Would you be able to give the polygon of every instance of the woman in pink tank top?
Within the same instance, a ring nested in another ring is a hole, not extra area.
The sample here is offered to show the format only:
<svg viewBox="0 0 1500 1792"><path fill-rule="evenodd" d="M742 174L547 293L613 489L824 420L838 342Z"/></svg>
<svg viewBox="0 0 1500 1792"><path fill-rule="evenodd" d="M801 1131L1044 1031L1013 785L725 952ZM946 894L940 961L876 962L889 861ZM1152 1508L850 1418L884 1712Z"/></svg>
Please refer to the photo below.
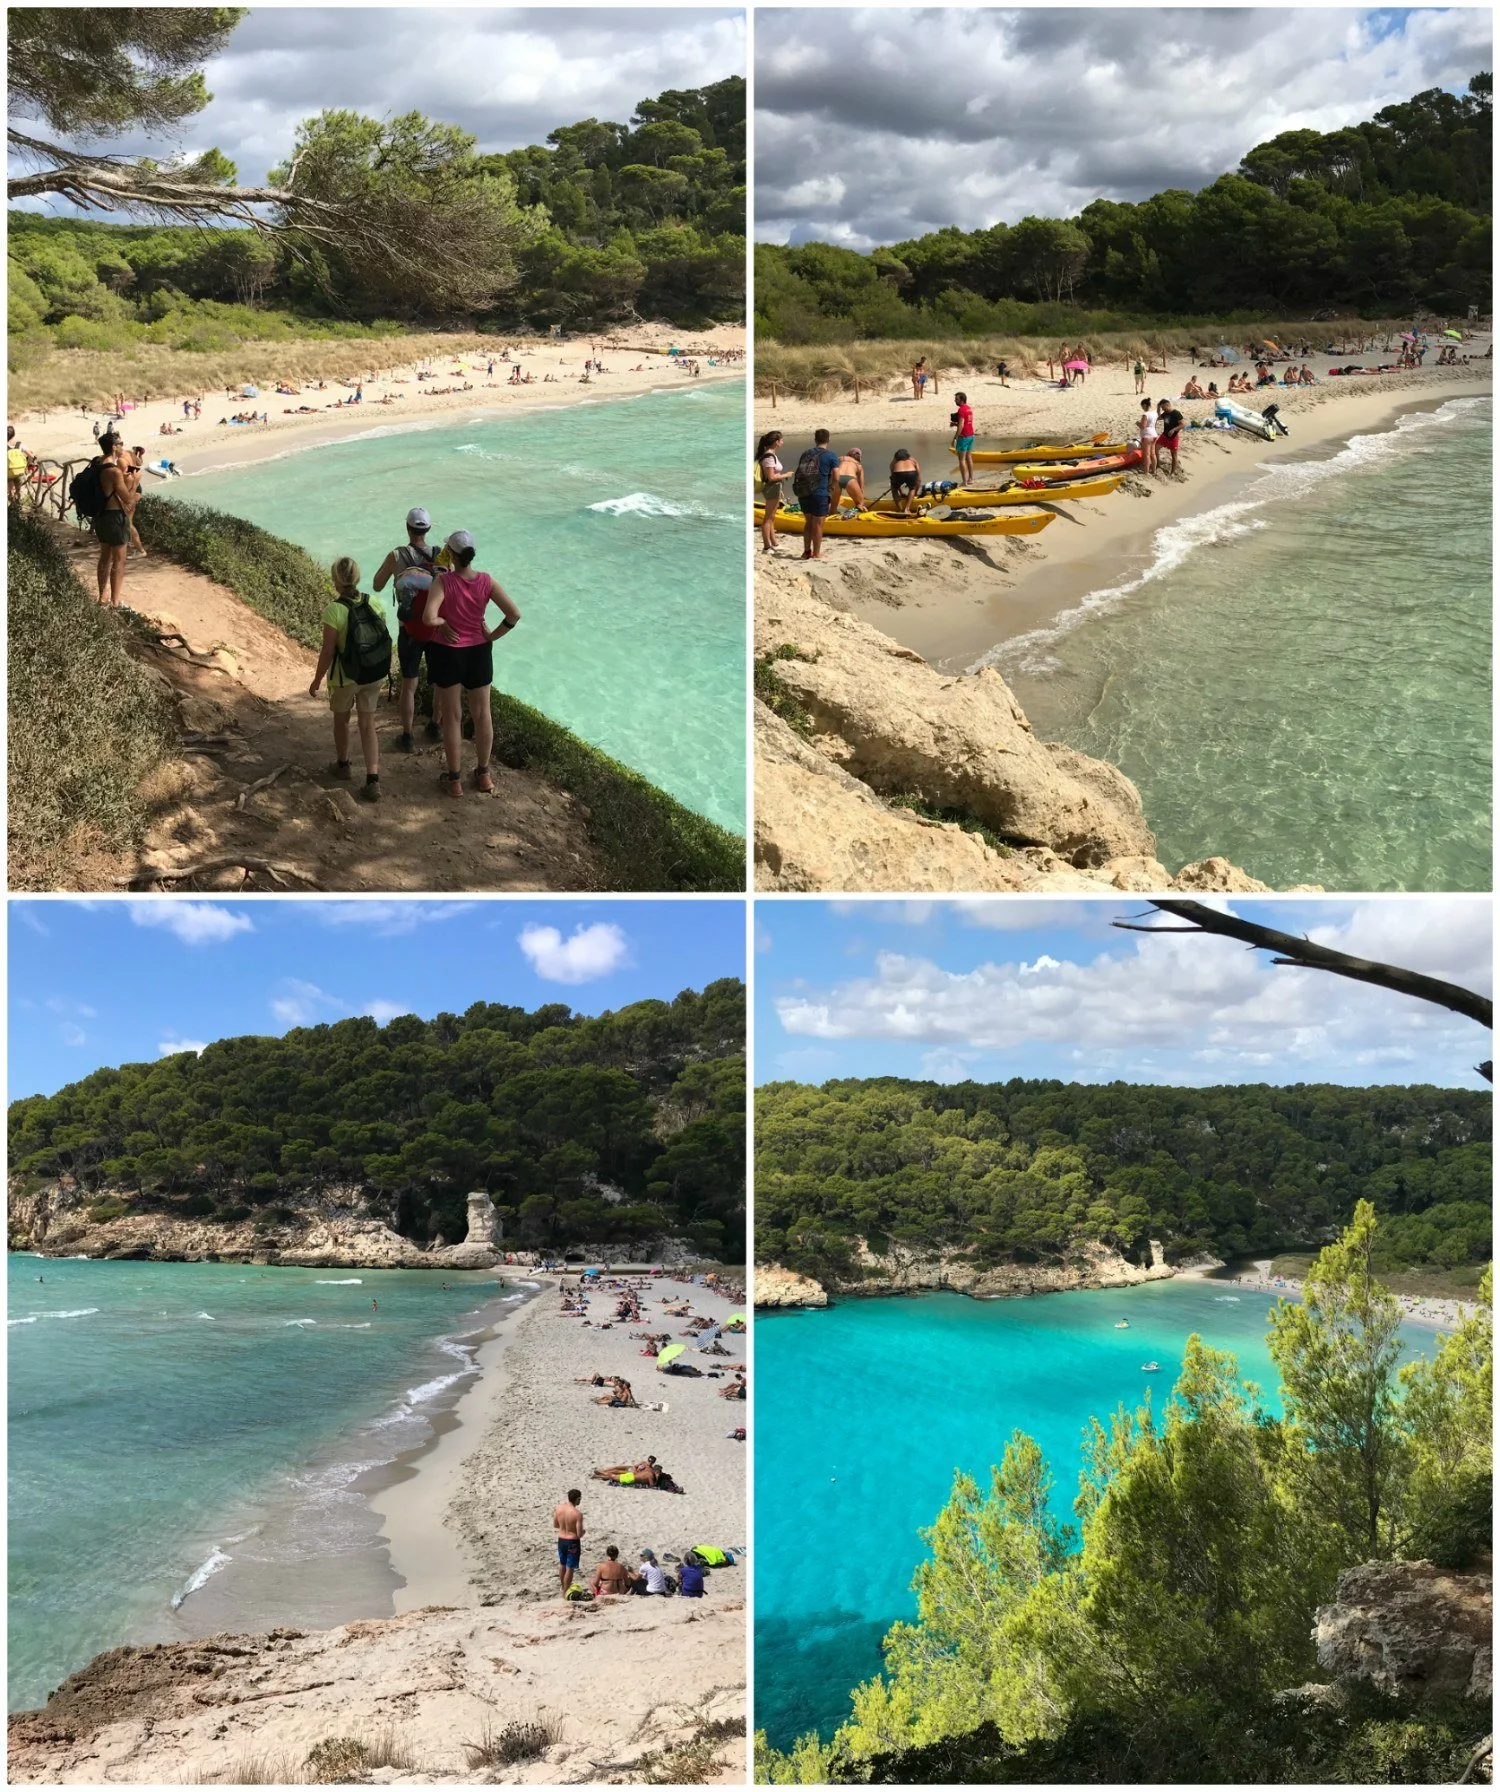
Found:
<svg viewBox="0 0 1500 1792"><path fill-rule="evenodd" d="M489 691L493 681L492 642L509 632L520 619L519 609L490 575L473 567L476 550L470 533L461 529L448 537L446 545L452 566L435 572L421 620L434 634L427 651L429 677L434 689L434 707L442 732L446 762L441 781L447 797L462 796L462 690L473 722L476 757L474 787L483 793L494 791L489 765L494 733ZM494 630L486 626L487 608L492 603L501 611L502 621Z"/></svg>

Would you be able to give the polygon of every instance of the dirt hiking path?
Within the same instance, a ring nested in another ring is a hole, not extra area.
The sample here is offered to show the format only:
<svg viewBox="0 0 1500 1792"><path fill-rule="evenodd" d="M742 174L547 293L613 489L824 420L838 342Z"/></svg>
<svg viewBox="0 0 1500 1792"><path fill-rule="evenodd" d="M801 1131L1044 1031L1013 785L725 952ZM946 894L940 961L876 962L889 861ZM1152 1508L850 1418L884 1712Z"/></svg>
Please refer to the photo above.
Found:
<svg viewBox="0 0 1500 1792"><path fill-rule="evenodd" d="M493 796L472 788L472 745L465 741L465 789L459 801L443 795L438 778L444 764L440 744L427 739L419 716L413 754L395 750L400 723L393 698L379 709L382 800L368 804L356 795L365 778L355 736L353 781L335 779L331 718L326 696L307 696L316 657L251 610L227 589L162 557L131 553L124 593L128 646L168 687L179 722L178 758L165 762L147 794L156 813L137 861L120 863L114 884L141 890L539 891L597 889L602 881L585 829L586 814L577 800L537 774L492 763ZM93 538L66 529L61 536L76 575L91 596L97 589Z"/></svg>

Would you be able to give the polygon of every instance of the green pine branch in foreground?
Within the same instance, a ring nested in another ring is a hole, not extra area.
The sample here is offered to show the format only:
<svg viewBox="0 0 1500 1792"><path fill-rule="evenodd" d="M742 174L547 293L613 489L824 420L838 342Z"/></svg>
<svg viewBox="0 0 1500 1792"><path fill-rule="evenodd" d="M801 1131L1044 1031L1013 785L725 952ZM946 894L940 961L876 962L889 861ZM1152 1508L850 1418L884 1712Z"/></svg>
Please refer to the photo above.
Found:
<svg viewBox="0 0 1500 1792"><path fill-rule="evenodd" d="M1418 1707L1360 1692L1335 1705L1276 1696L1317 1677L1311 1623L1344 1569L1369 1560L1423 1559L1460 1569L1490 1552L1492 1328L1488 1271L1479 1309L1427 1357L1395 1370L1398 1305L1373 1270L1379 1224L1372 1205L1361 1201L1343 1235L1318 1256L1301 1303L1277 1302L1269 1339L1282 1387L1283 1415L1272 1418L1232 1357L1190 1338L1178 1382L1160 1414L1149 1405L1089 1423L1072 1533L1053 1516L1051 1473L1034 1440L1015 1432L986 1489L960 1471L948 1504L922 1536L929 1552L916 1572L917 1618L886 1633L884 1672L851 1693L851 1713L827 1745L808 1735L783 1754L757 1738L757 1780L771 1784L1077 1781L1412 1782L1454 1780L1487 1727L1487 1711L1457 1702Z"/></svg>

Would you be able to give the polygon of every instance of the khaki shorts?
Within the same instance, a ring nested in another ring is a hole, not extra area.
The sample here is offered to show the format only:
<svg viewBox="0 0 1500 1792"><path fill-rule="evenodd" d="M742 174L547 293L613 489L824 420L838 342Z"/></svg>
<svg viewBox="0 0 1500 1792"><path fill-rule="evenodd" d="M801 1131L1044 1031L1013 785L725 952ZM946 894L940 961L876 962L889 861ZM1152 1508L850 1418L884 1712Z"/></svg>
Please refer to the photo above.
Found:
<svg viewBox="0 0 1500 1792"><path fill-rule="evenodd" d="M359 686L348 684L327 687L332 711L337 714L346 714L357 708L361 714L372 714L376 711L385 680Z"/></svg>

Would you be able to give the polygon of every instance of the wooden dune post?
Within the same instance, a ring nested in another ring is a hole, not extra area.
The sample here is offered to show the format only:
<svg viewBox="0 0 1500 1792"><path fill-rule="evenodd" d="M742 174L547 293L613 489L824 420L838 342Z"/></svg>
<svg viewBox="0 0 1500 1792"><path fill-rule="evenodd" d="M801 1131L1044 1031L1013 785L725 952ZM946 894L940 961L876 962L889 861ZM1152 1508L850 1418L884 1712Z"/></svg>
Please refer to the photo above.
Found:
<svg viewBox="0 0 1500 1792"><path fill-rule="evenodd" d="M856 376L854 383L854 397L856 405L860 403L861 387L860 379Z"/></svg>

